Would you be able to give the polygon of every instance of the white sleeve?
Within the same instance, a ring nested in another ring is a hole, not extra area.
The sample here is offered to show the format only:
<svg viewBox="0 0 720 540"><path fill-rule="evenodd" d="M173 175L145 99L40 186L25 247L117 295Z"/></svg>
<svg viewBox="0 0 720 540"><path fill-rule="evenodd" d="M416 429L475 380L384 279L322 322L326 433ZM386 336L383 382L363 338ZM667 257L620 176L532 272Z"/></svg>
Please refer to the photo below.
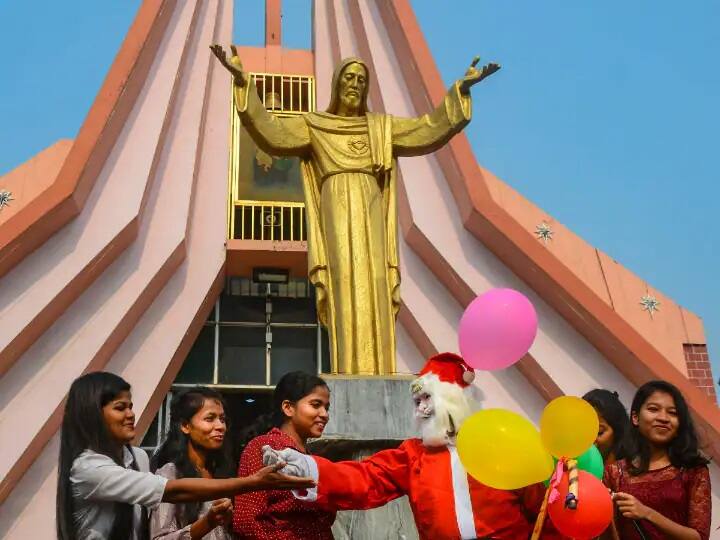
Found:
<svg viewBox="0 0 720 540"><path fill-rule="evenodd" d="M307 477L309 477L317 483L319 480L319 472L317 463L311 456L300 454L305 462L304 465L305 470L308 471ZM318 494L317 487L310 488L306 490L292 490L292 493L295 498L299 500L310 502L316 501Z"/></svg>
<svg viewBox="0 0 720 540"><path fill-rule="evenodd" d="M125 468L117 464L108 456L85 450L73 463L70 473L70 484L75 495L80 498L88 500L100 500L142 505L150 508L160 503L168 480L164 477L147 472L142 472Z"/></svg>

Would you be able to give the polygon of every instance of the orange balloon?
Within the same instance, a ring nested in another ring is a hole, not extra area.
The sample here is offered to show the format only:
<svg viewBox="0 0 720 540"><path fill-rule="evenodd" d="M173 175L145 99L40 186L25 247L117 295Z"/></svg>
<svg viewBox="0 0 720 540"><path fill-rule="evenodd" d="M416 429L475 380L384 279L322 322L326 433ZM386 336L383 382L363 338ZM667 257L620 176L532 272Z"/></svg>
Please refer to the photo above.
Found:
<svg viewBox="0 0 720 540"><path fill-rule="evenodd" d="M613 504L609 491L598 479L588 472L579 470L577 508L572 510L565 507L565 499L568 493L568 472L564 473L559 486L560 497L548 506L548 513L552 522L559 532L566 536L579 540L586 540L597 537L606 530L611 521L613 512Z"/></svg>

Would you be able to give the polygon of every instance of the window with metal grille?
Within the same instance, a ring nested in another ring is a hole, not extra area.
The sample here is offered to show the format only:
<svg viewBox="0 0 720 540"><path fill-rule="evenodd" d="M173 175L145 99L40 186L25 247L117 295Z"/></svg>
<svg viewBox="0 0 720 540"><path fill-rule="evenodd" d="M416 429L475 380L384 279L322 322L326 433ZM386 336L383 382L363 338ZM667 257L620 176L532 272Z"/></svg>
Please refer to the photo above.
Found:
<svg viewBox="0 0 720 540"><path fill-rule="evenodd" d="M143 440L142 447L151 452L169 428L169 406L171 393L198 385L210 386L228 396L243 396L237 403L239 407L255 407L270 393L281 376L290 371L300 370L310 373L327 373L330 369L330 356L327 332L317 321L314 287L305 279L290 278L287 283L258 283L249 278L228 277L225 289L219 298L194 343L172 385L171 391Z"/></svg>
<svg viewBox="0 0 720 540"><path fill-rule="evenodd" d="M314 77L308 76L264 73L251 73L250 75L260 97L267 110L275 114L291 116L313 111L315 102L315 90Z"/></svg>
<svg viewBox="0 0 720 540"><path fill-rule="evenodd" d="M228 238L248 240L307 241L307 233L305 229L304 201L298 158L271 156L259 149L243 127L236 112L233 94L231 129L231 153L229 177L228 224ZM315 110L315 82L312 76L265 73L250 73L251 80L261 100L269 112L281 117L297 116Z"/></svg>

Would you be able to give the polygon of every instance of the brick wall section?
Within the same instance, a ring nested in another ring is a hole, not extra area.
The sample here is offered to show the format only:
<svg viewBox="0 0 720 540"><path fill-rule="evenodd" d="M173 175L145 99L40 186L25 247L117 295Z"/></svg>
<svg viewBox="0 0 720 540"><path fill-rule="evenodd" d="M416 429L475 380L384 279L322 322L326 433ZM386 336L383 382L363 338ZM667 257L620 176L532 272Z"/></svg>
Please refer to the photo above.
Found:
<svg viewBox="0 0 720 540"><path fill-rule="evenodd" d="M688 370L689 379L700 389L706 393L715 400L717 399L714 381L708 352L706 344L684 344L683 347Z"/></svg>

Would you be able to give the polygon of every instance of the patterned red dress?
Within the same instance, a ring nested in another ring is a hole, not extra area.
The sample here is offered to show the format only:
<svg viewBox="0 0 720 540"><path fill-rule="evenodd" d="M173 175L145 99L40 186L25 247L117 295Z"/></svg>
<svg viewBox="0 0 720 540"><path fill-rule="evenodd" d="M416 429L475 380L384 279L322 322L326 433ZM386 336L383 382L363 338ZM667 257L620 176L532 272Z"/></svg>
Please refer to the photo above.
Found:
<svg viewBox="0 0 720 540"><path fill-rule="evenodd" d="M333 540L331 529L337 514L318 509L315 505L298 500L292 495L291 491L263 491L243 494L234 497L233 530L240 539L253 540ZM256 437L249 442L242 453L237 476L249 476L263 467L262 458L262 447L268 445L277 450L291 448L301 452L293 439L277 428L273 428L267 434Z"/></svg>
<svg viewBox="0 0 720 540"><path fill-rule="evenodd" d="M655 510L678 524L694 529L699 533L702 540L709 540L711 519L711 496L709 471L706 465L689 469L679 469L671 465L635 476L628 474L626 461L622 460L605 467L604 484L614 492L624 492L632 495L645 505ZM619 537L623 540L642 540L632 520L623 517L616 512L615 522ZM664 540L665 536L653 525L646 521L639 521L647 540Z"/></svg>

